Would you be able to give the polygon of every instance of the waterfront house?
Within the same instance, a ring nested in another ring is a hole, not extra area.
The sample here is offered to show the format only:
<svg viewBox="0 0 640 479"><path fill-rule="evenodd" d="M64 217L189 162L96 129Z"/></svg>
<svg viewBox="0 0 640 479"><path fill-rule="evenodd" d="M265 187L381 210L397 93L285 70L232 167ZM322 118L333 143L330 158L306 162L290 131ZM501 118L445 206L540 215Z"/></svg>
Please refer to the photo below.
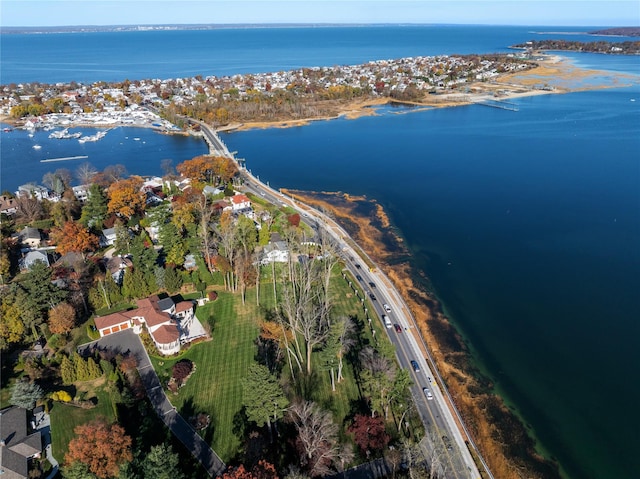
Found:
<svg viewBox="0 0 640 479"><path fill-rule="evenodd" d="M182 301L176 305L170 297L160 299L156 294L147 298L137 300L137 308L132 310L113 313L109 315L95 318L96 327L102 337L131 328L137 334L141 334L144 325L159 352L164 355L171 355L180 352L180 345L198 338L206 336L204 329L200 323L195 317L194 310L194 303L190 301Z"/></svg>
<svg viewBox="0 0 640 479"><path fill-rule="evenodd" d="M236 194L230 198L232 206L232 210L234 213L241 212L247 209L251 209L251 204L250 200L246 195L242 194Z"/></svg>
<svg viewBox="0 0 640 479"><path fill-rule="evenodd" d="M42 452L42 439L40 431L29 432L27 418L27 409L15 406L11 406L0 411L0 477L11 479L28 479L29 475L29 462L35 458L39 458Z"/></svg>
<svg viewBox="0 0 640 479"><path fill-rule="evenodd" d="M17 212L17 203L15 199L4 195L0 196L0 213L2 213L11 216Z"/></svg>

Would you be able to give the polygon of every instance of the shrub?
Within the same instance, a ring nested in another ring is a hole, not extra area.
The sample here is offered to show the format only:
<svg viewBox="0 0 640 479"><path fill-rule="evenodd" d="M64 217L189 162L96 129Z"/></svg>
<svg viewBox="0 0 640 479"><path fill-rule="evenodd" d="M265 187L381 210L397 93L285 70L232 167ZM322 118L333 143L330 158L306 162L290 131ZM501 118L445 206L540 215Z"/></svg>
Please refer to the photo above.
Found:
<svg viewBox="0 0 640 479"><path fill-rule="evenodd" d="M182 383L191 373L193 370L193 364L189 359L184 359L175 363L172 369L172 376L178 383Z"/></svg>

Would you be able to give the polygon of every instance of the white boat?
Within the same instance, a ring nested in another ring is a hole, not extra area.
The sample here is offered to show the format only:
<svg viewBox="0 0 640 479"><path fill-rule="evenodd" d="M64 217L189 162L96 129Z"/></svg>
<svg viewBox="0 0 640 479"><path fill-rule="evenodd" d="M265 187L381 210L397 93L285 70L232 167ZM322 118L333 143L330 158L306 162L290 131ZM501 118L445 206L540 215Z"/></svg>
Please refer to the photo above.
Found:
<svg viewBox="0 0 640 479"><path fill-rule="evenodd" d="M107 132L106 130L105 130L97 132L95 135L88 136L84 136L78 139L80 143L90 142L94 142L99 140L106 136Z"/></svg>
<svg viewBox="0 0 640 479"><path fill-rule="evenodd" d="M40 145L33 145L33 149L34 149L38 150L42 148Z"/></svg>

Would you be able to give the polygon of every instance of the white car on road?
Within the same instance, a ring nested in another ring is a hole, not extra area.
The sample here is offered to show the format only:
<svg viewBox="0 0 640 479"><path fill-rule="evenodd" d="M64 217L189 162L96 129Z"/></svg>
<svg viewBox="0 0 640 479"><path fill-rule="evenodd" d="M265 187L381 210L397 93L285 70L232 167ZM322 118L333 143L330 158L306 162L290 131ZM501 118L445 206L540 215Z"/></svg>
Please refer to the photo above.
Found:
<svg viewBox="0 0 640 479"><path fill-rule="evenodd" d="M390 313L391 311L391 310L390 306L386 303L384 305L383 303L383 308L384 308L386 312Z"/></svg>

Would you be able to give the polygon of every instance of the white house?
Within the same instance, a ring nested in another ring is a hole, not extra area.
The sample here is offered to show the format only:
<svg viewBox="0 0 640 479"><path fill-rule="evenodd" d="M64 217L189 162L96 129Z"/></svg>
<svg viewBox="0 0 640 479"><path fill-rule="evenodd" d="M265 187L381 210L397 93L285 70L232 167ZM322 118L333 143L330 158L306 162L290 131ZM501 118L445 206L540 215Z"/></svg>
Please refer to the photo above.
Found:
<svg viewBox="0 0 640 479"><path fill-rule="evenodd" d="M251 203L249 199L246 195L242 194L237 194L230 198L233 212L239 212L243 210L251 208Z"/></svg>
<svg viewBox="0 0 640 479"><path fill-rule="evenodd" d="M282 241L278 241L274 242L271 242L264 247L261 260L261 264L265 265L276 262L285 263L289 260L289 252L286 243Z"/></svg>
<svg viewBox="0 0 640 479"><path fill-rule="evenodd" d="M115 228L109 228L107 229L103 229L100 238L100 244L102 247L109 246L113 245L115 243L116 239L116 232Z"/></svg>

